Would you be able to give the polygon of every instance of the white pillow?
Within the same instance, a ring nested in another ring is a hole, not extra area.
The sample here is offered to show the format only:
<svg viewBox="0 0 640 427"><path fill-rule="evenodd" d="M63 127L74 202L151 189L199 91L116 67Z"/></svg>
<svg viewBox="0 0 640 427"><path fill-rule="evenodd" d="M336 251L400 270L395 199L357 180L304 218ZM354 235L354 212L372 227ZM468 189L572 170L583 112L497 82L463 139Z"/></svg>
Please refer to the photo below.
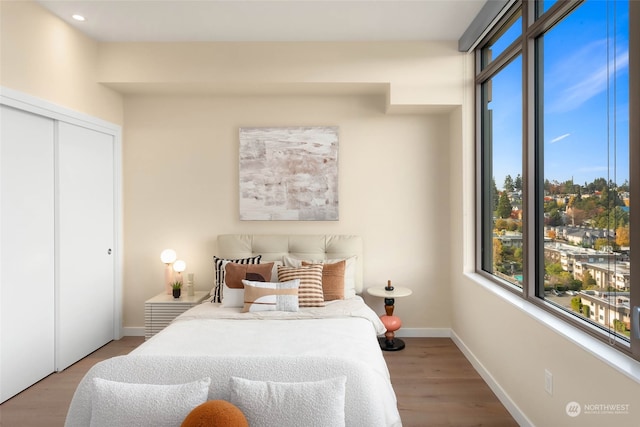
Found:
<svg viewBox="0 0 640 427"><path fill-rule="evenodd" d="M357 256L346 258L345 273L345 282L344 299L353 298L356 294L355 277L356 279L356 264ZM315 260L311 259L300 259L288 256L283 256L283 262L285 266L292 267L301 267L303 261L311 263L322 264L331 264L342 261L344 259L319 259Z"/></svg>
<svg viewBox="0 0 640 427"><path fill-rule="evenodd" d="M230 288L226 285L226 281L223 280L222 287L222 307L242 308L244 304L244 289L236 288ZM223 260L220 267L222 271L225 271L227 264L231 261Z"/></svg>
<svg viewBox="0 0 640 427"><path fill-rule="evenodd" d="M221 307L242 308L244 304L244 289L240 288L230 288L225 283L223 286L223 295Z"/></svg>
<svg viewBox="0 0 640 427"><path fill-rule="evenodd" d="M346 376L342 376L325 380L310 382L296 382L292 383L263 381L255 381L231 376L230 383L230 402L235 405L242 411L251 427L298 427L303 424L318 427L338 427L345 426L345 400Z"/></svg>
<svg viewBox="0 0 640 427"><path fill-rule="evenodd" d="M90 427L134 426L139 427L172 427L179 426L186 417L194 408L207 400L211 378L205 378L185 384L169 385L141 384L127 383L112 381L100 378L93 378L92 409Z"/></svg>
<svg viewBox="0 0 640 427"><path fill-rule="evenodd" d="M295 279L284 282L259 282L246 280L242 280L244 287L244 299L243 312L278 311L284 311L293 312L298 311L299 306L298 291L300 284L300 279Z"/></svg>

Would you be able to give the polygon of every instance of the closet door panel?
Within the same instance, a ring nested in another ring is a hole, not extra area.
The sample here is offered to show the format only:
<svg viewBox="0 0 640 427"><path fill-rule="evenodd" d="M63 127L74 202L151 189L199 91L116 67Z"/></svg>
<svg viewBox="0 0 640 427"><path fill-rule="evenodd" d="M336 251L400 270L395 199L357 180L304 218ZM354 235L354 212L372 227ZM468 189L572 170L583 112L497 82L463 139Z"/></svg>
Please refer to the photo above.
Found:
<svg viewBox="0 0 640 427"><path fill-rule="evenodd" d="M65 123L59 123L58 138L58 204L57 208L59 285L56 369L61 370L112 340L114 336L114 217L114 145L113 136L89 129Z"/></svg>
<svg viewBox="0 0 640 427"><path fill-rule="evenodd" d="M0 401L1 403L54 371L54 151L54 120L5 106L0 104L0 219Z"/></svg>

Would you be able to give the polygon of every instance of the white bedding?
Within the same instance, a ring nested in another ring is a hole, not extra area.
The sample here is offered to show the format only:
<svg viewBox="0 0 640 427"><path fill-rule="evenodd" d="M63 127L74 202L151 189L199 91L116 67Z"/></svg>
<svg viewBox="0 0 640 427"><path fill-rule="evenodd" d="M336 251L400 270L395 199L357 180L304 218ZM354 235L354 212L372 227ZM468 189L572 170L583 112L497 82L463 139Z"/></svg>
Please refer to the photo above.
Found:
<svg viewBox="0 0 640 427"><path fill-rule="evenodd" d="M174 320L169 326L136 349L121 362L112 362L86 375L92 377L105 370L112 379L122 378L129 382L145 382L158 376L158 368L146 367L145 359L150 365L173 366L171 372L154 380L168 383L199 378L206 374L212 377L209 399L227 398L229 378L234 375L250 379L289 382L314 381L331 378L339 374L347 375L345 418L348 426L375 427L401 426L395 395L390 382L389 373L376 337L386 330L377 316L359 296L345 300L328 302L324 308L306 308L296 312L276 312L240 313L240 309L223 307L207 302L192 308ZM66 422L68 426L81 425L87 415L87 397L77 390ZM70 417L82 422L69 422Z"/></svg>
<svg viewBox="0 0 640 427"><path fill-rule="evenodd" d="M161 334L155 336L133 351L132 354L161 355L173 354L206 355L244 355L249 354L272 355L305 355L324 356L339 355L365 361L389 376L375 336L387 331L378 317L359 296L347 300L329 301L321 308L303 308L296 312L269 311L265 312L241 313L241 308L224 308L212 303L203 303L178 316ZM289 320L304 320L303 324Z"/></svg>

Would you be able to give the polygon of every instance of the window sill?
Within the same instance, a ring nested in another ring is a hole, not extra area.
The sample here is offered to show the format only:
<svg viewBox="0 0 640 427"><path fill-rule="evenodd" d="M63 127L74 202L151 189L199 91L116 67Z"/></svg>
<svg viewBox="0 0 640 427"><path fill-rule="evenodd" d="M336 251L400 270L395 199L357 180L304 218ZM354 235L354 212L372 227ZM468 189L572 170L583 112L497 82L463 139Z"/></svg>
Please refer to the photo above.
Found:
<svg viewBox="0 0 640 427"><path fill-rule="evenodd" d="M556 332L582 349L636 382L640 384L640 362L611 347L603 342L572 326L553 315L476 273L464 273L467 277L512 305L516 307L540 323Z"/></svg>

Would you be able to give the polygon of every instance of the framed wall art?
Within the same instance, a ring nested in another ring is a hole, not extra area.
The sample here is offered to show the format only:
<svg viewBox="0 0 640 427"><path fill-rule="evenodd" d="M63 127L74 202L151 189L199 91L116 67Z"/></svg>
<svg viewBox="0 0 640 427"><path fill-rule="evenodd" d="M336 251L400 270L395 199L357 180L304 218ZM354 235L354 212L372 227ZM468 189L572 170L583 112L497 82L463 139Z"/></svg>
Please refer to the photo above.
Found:
<svg viewBox="0 0 640 427"><path fill-rule="evenodd" d="M240 220L247 220L338 221L338 126L325 127L242 127L239 132L239 162Z"/></svg>

